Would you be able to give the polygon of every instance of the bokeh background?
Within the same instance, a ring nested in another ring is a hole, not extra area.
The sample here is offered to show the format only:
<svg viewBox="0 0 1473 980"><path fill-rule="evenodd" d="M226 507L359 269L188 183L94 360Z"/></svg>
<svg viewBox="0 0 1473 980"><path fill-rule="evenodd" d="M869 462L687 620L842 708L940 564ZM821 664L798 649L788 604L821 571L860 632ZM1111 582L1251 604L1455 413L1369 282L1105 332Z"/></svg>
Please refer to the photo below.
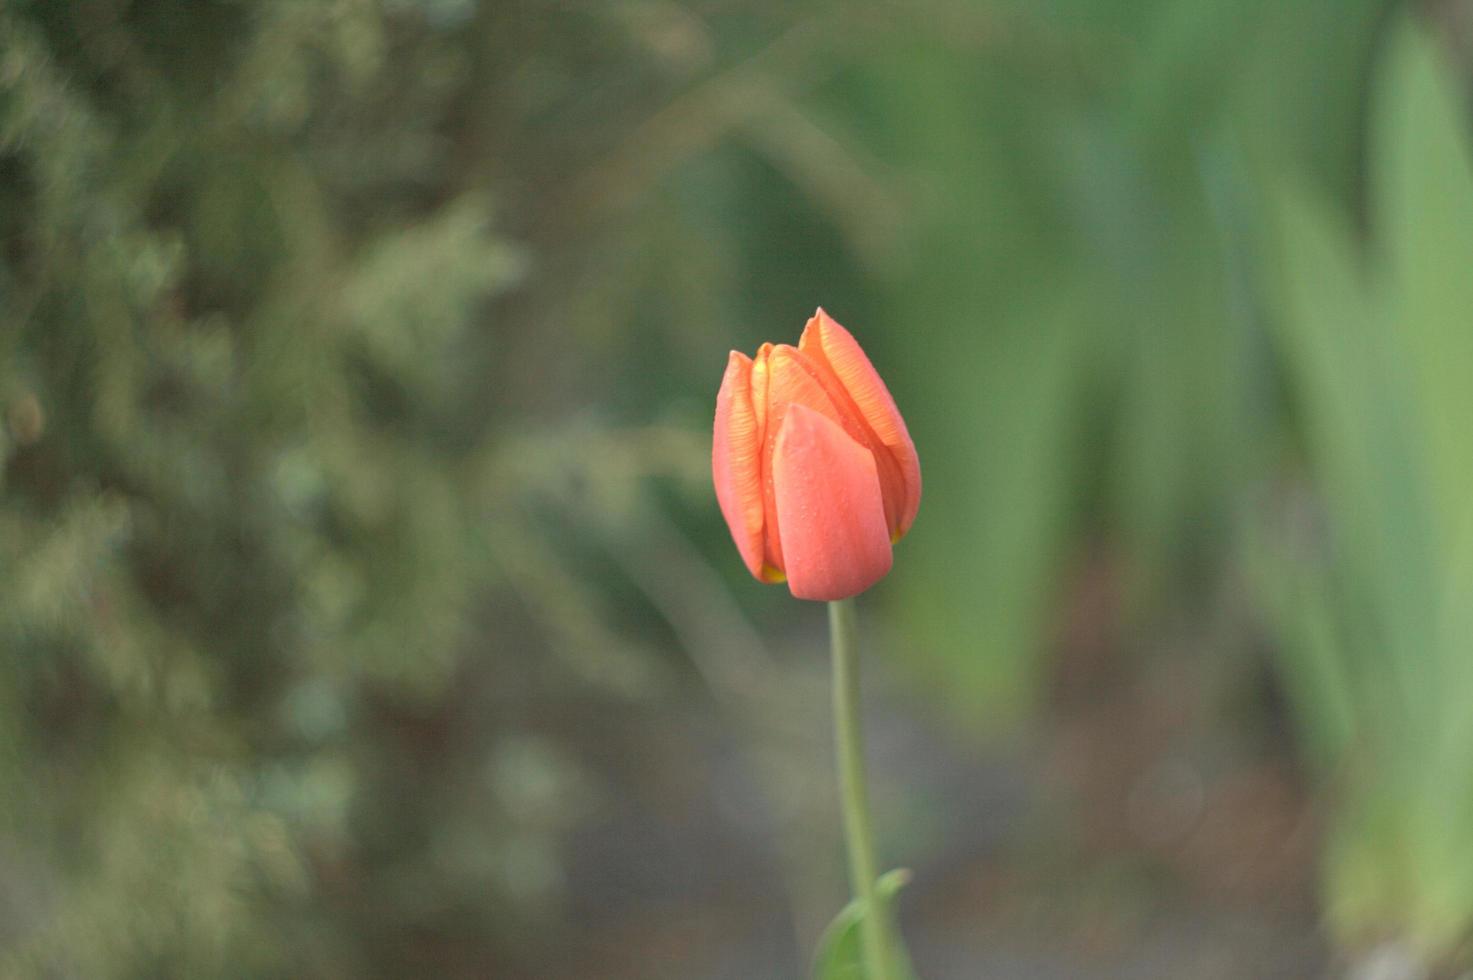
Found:
<svg viewBox="0 0 1473 980"><path fill-rule="evenodd" d="M862 601L873 793L884 862L914 869L899 911L923 978L1427 978L1467 967L1473 900L1473 196L1469 121L1473 4L1371 0L813 0L7 0L0 9L0 968L4 978L212 977L779 980L804 976L815 941L846 895L830 754L822 609L748 579L718 517L707 475L712 403L728 350L795 337L818 303L857 334L890 383L922 454L926 498L891 576Z"/></svg>

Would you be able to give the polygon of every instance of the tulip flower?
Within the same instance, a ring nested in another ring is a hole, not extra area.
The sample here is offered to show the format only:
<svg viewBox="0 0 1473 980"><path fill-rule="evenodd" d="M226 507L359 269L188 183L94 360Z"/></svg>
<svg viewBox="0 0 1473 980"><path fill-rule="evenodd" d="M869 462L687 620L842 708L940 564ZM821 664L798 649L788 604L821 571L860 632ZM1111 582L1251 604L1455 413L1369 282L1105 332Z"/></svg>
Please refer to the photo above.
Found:
<svg viewBox="0 0 1473 980"><path fill-rule="evenodd" d="M922 482L916 450L890 393L853 336L820 308L808 322L797 345L763 343L754 358L732 351L717 399L713 444L713 478L719 506L748 570L762 582L786 582L795 598L830 601L851 597L869 588L891 570L893 545L909 530L918 510Z"/></svg>
<svg viewBox="0 0 1473 980"><path fill-rule="evenodd" d="M853 598L891 570L893 545L909 530L919 507L921 480L916 451L890 393L854 338L821 308L808 321L797 346L764 343L754 358L732 351L717 399L713 439L713 480L720 508L747 569L762 582L786 582L795 598L829 601L835 731L841 802L854 902L836 921L820 954L823 977L862 976L867 980L892 980L913 975L893 925L876 863L868 811L859 708L858 640ZM843 937L857 925L862 955L857 962Z"/></svg>

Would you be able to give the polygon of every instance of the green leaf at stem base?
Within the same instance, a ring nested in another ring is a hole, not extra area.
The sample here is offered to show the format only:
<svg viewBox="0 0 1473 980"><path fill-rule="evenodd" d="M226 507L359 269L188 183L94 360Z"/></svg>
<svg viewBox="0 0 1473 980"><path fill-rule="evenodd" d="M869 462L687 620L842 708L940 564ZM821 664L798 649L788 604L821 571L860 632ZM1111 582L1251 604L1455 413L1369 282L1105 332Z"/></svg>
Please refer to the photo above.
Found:
<svg viewBox="0 0 1473 980"><path fill-rule="evenodd" d="M825 931L820 941L813 972L813 980L873 980L865 967L860 936L860 927L866 911L861 901L855 899L843 908ZM876 882L877 894L882 904L881 915L887 915L891 899L912 878L908 869L896 869L881 875ZM892 961L889 980L917 980L899 933L891 926Z"/></svg>

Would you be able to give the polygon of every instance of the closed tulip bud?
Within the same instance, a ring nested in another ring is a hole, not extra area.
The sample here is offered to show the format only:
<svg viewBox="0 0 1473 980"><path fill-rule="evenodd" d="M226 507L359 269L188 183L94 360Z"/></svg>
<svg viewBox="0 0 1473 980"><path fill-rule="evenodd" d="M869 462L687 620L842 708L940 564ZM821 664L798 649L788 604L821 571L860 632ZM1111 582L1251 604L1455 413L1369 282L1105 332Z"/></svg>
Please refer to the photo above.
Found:
<svg viewBox="0 0 1473 980"><path fill-rule="evenodd" d="M713 444L713 479L720 508L746 566L757 579L771 583L786 581L795 598L829 601L859 594L884 576L892 565L892 547L910 528L918 509L922 482L916 450L888 389L852 335L819 308L807 324L797 346L763 344L754 358L732 351L717 399Z"/></svg>

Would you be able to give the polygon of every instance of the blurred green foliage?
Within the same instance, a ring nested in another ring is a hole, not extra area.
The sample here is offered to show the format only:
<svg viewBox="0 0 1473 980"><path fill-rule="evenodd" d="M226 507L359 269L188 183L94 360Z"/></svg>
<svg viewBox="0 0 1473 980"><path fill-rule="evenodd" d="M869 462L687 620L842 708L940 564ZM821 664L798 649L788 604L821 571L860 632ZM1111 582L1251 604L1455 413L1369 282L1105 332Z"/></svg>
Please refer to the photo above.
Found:
<svg viewBox="0 0 1473 980"><path fill-rule="evenodd" d="M900 356L905 378L935 396L908 407L926 454L929 522L918 528L904 598L918 631L964 717L1012 722L1028 709L1039 663L1038 642L1067 557L1091 534L1120 550L1133 602L1191 608L1217 589L1235 515L1265 462L1260 456L1277 419L1252 267L1241 241L1253 234L1244 210L1253 159L1271 157L1273 171L1309 173L1330 192L1349 198L1354 185L1361 76L1348 70L1365 60L1373 3L1236 3L1184 0L1160 3L1080 3L1053 22L1023 11L977 16L970 34L980 45L972 58L938 59L921 43L881 83L894 97L890 117L911 168L930 178L924 229L897 281L889 318L911 339Z"/></svg>
<svg viewBox="0 0 1473 980"><path fill-rule="evenodd" d="M494 574L495 460L485 448L500 344L482 320L488 301L523 274L523 256L493 230L493 203L479 180L460 179L446 129L471 75L470 53L452 31L472 10L443 4L391 16L373 4L37 4L0 12L4 89L0 107L3 387L9 407L3 518L4 767L5 877L16 882L3 953L7 976L364 975L386 928L385 944L474 911L472 931L495 930L497 908L526 904L555 874L546 842L558 832L564 765L529 732L517 742L475 737L493 693L485 682L453 688L478 640L475 613ZM463 730L472 755L440 758L435 745Z"/></svg>
<svg viewBox="0 0 1473 980"><path fill-rule="evenodd" d="M1473 696L1468 593L1473 563L1473 447L1466 436L1473 405L1463 368L1473 363L1473 277L1473 134L1454 79L1427 38L1404 29L1393 36L1377 76L1370 131L1368 241L1312 193L1281 187L1273 205L1280 234L1272 251L1281 338L1316 490L1313 507L1275 521L1291 547L1268 549L1266 593L1287 630L1286 673L1306 746L1337 785L1337 812L1327 855L1327 896L1334 923L1349 938L1392 932L1442 957L1466 940L1473 917L1473 874L1463 859L1473 822L1473 788L1466 763L1473 742L1464 708Z"/></svg>
<svg viewBox="0 0 1473 980"><path fill-rule="evenodd" d="M1445 956L1473 923L1473 881L1457 858L1469 845L1467 593L1473 201L1465 107L1432 41L1412 41L1403 11L1374 0L1151 0L893 4L513 0L16 0L0 7L0 646L0 973L19 976L460 976L557 974L567 840L599 806L598 758L576 735L602 709L691 697L685 663L756 726L780 727L785 708L754 637L803 627L812 610L747 581L716 517L704 474L711 402L727 348L793 338L820 301L862 338L905 410L925 467L925 506L878 598L895 664L964 728L1009 728L1030 716L1072 564L1102 550L1125 583L1132 630L1208 615L1224 591L1251 589L1250 623L1269 631L1303 753L1339 814L1328 850L1325 904L1345 945L1392 932ZM1430 5L1430 24L1457 24L1458 3Z"/></svg>

